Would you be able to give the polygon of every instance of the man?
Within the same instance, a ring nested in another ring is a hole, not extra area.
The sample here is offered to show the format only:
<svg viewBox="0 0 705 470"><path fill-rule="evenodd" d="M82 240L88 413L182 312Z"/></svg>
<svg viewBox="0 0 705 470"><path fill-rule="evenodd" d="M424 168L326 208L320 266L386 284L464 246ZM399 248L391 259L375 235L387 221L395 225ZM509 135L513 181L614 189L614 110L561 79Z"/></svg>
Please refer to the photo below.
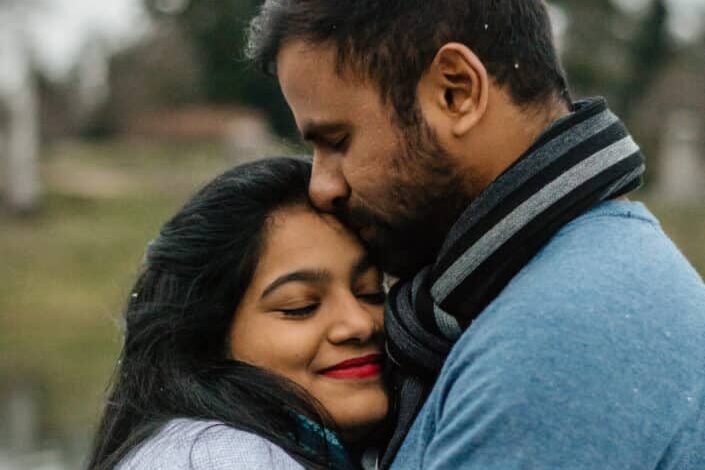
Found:
<svg viewBox="0 0 705 470"><path fill-rule="evenodd" d="M303 137L313 145L314 159L310 195L315 205L338 216L356 230L387 271L402 279L392 290L385 319L390 357L396 366L397 425L381 465L394 468L547 469L705 469L705 285L664 234L645 206L627 201L625 195L638 186L644 169L641 153L620 121L600 98L572 104L556 54L545 4L538 0L267 0L251 27L249 56L277 76Z"/></svg>

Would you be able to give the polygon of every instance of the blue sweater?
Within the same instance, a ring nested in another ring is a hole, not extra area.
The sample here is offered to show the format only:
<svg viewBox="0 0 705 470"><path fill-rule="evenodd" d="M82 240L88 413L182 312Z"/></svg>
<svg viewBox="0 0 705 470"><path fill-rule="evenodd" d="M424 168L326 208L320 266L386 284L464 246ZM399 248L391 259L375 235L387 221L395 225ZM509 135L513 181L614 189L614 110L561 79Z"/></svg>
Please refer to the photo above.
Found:
<svg viewBox="0 0 705 470"><path fill-rule="evenodd" d="M642 204L610 200L565 226L492 302L455 345L430 396L397 455L392 469L472 469L495 470L532 469L659 469L705 469L705 285Z"/></svg>

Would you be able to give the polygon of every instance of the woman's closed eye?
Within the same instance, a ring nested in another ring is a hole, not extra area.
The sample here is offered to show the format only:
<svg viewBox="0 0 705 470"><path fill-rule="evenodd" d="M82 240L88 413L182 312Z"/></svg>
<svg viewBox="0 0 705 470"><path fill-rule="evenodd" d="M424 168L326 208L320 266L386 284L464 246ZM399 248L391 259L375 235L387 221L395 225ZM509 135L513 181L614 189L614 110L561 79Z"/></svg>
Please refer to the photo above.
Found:
<svg viewBox="0 0 705 470"><path fill-rule="evenodd" d="M286 316L295 317L303 317L308 316L314 313L320 305L320 303L314 302L299 307L291 308L280 308L276 310ZM378 292L359 294L356 297L366 303L373 305L383 305L386 299L386 295L384 291L380 291Z"/></svg>
<svg viewBox="0 0 705 470"><path fill-rule="evenodd" d="M319 306L319 303L312 303L300 307L292 308L281 308L277 310L286 316L297 317L304 317L313 314Z"/></svg>
<svg viewBox="0 0 705 470"><path fill-rule="evenodd" d="M358 298L367 303L374 305L379 305L384 304L386 299L386 295L384 291L380 291L378 292L359 294L357 296Z"/></svg>

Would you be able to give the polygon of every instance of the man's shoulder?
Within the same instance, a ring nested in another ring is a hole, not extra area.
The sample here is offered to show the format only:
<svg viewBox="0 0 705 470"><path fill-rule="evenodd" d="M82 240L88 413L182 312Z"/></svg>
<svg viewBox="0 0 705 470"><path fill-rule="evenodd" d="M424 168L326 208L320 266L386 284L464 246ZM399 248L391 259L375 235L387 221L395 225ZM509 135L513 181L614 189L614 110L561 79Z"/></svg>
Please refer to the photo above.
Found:
<svg viewBox="0 0 705 470"><path fill-rule="evenodd" d="M521 280L523 275L541 275L545 270L556 271L579 271L583 276L590 275L590 269L594 269L596 265L600 267L599 271L603 272L622 263L632 265L648 262L655 257L673 256L672 244L662 230L658 221L643 204L625 201L609 201L601 204L569 223L560 230L555 235L515 279ZM658 251L648 253L642 252L645 245L658 246Z"/></svg>
<svg viewBox="0 0 705 470"><path fill-rule="evenodd" d="M532 383L538 370L547 377L566 372L568 377L588 376L599 370L603 374L631 364L638 373L691 375L690 369L700 378L691 377L685 381L700 380L705 351L705 286L698 275L663 233L654 217L642 205L620 201L604 204L565 227L553 239L509 284L465 332L451 352L445 374L456 375L470 364L486 371L500 370L510 386L522 377Z"/></svg>
<svg viewBox="0 0 705 470"><path fill-rule="evenodd" d="M625 201L607 201L563 227L511 282L497 299L497 303L512 302L518 299L541 303L557 302L582 308L605 302L654 302L662 293L670 292L674 300L688 296L705 301L705 287L700 277L663 231L655 217L642 204Z"/></svg>

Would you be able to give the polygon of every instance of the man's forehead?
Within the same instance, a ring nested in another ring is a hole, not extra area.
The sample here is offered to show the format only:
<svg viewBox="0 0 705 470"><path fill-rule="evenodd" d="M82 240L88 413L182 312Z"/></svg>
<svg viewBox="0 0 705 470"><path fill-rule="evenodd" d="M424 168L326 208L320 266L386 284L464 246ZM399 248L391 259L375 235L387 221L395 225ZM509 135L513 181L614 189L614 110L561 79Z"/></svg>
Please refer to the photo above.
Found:
<svg viewBox="0 0 705 470"><path fill-rule="evenodd" d="M285 43L277 55L277 74L281 80L282 74L286 75L291 71L305 71L323 73L336 73L336 52L333 46L325 43L317 44L308 41L298 40L292 40Z"/></svg>
<svg viewBox="0 0 705 470"><path fill-rule="evenodd" d="M338 73L335 47L324 44L317 45L302 41L292 41L284 46L278 55L278 77L282 91L293 113L302 137L308 141L315 137L335 134L349 130L355 122L380 112L385 106L376 87L368 81L353 76L353 72Z"/></svg>
<svg viewBox="0 0 705 470"><path fill-rule="evenodd" d="M335 89L342 88L347 92L354 91L360 88L377 88L374 81L366 77L363 71L349 63L341 64L338 57L337 48L329 43L317 43L301 40L293 40L284 44L277 56L277 76L282 86L286 82L298 83L303 86L305 91L316 92L320 86L328 86Z"/></svg>
<svg viewBox="0 0 705 470"><path fill-rule="evenodd" d="M344 94L338 92L346 86L336 74L334 63L322 50L317 53L304 44L297 42L284 47L278 56L277 75L283 92L288 102L293 108L304 109L308 112L315 111L317 107L322 105L333 106L345 98Z"/></svg>

